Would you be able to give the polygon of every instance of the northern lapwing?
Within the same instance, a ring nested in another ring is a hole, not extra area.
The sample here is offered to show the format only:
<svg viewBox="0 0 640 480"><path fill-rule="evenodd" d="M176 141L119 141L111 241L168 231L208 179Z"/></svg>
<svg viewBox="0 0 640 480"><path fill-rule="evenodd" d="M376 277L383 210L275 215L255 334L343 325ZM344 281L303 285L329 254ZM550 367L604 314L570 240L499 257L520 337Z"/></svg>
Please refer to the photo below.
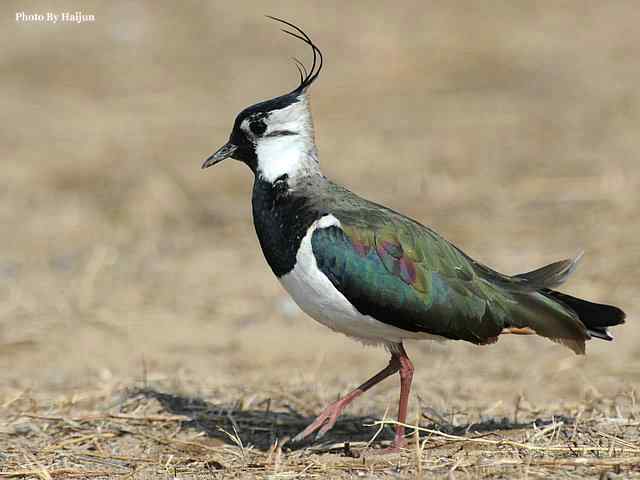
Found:
<svg viewBox="0 0 640 480"><path fill-rule="evenodd" d="M203 163L204 169L231 157L244 163L253 171L252 209L255 228L266 261L283 286L304 312L327 327L368 344L385 346L391 356L387 366L350 393L327 407L294 441L299 441L317 431L316 439L324 435L351 401L390 375L400 372L400 396L397 426L392 450L404 446L408 399L414 368L403 346L405 339L463 340L478 345L492 344L503 334L537 334L564 345L578 354L585 354L585 342L593 338L613 340L606 328L624 323L625 313L617 307L589 302L554 290L574 271L579 258L560 261L529 272L513 276L502 274L474 260L433 230L410 218L359 196L327 179L321 172L315 141L308 91L323 69L323 54L306 33L286 20L268 17L285 25L284 32L306 43L313 51L313 62L309 71L297 60L300 84L291 92L246 108L238 114L228 142Z"/></svg>

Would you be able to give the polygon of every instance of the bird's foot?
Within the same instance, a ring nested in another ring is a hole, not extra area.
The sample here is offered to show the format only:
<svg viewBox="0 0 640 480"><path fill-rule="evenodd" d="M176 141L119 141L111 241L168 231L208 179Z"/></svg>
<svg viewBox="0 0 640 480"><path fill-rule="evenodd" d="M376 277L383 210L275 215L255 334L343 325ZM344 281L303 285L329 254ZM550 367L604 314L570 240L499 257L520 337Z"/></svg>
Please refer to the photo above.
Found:
<svg viewBox="0 0 640 480"><path fill-rule="evenodd" d="M292 439L292 443L297 443L302 441L311 434L317 430L319 430L315 436L315 440L321 439L336 423L337 419L345 408L347 402L342 399L328 406L314 421L301 432Z"/></svg>
<svg viewBox="0 0 640 480"><path fill-rule="evenodd" d="M371 449L369 452L373 455L377 455L396 454L401 452L401 450L407 448L407 441L404 436L405 435L400 436L396 435L393 443L388 447L381 449Z"/></svg>

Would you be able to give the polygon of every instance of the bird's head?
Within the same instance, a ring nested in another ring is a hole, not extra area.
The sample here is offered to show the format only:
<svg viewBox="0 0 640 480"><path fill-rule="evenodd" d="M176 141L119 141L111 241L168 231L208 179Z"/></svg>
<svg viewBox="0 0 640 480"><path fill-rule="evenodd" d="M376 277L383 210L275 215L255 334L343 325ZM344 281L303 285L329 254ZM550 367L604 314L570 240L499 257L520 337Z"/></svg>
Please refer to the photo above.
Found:
<svg viewBox="0 0 640 480"><path fill-rule="evenodd" d="M311 85L317 78L322 68L323 60L322 53L304 31L289 22L273 17L269 17L290 27L293 31L283 29L284 32L303 41L312 48L313 62L309 72L300 61L294 59L300 75L300 83L293 91L278 97L258 103L242 110L237 116L228 142L207 159L201 168L207 168L218 163L227 158L231 158L241 161L249 166L253 172L268 181L272 181L283 173L291 174L291 170L307 167L310 160L317 164L313 126L307 91Z"/></svg>

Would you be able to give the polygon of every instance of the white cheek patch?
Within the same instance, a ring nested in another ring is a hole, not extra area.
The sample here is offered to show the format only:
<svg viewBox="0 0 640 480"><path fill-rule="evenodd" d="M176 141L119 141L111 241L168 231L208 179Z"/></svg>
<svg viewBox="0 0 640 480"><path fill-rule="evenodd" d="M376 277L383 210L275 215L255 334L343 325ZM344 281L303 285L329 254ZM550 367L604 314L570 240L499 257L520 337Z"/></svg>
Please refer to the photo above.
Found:
<svg viewBox="0 0 640 480"><path fill-rule="evenodd" d="M271 112L266 120L267 126L267 134L274 131L289 131L297 133L306 134L313 131L311 115L306 101L299 101L285 108Z"/></svg>
<svg viewBox="0 0 640 480"><path fill-rule="evenodd" d="M286 174L295 184L295 178L313 172L319 172L311 115L307 99L305 95L299 101L279 110L272 111L263 120L268 128L262 137L256 139L256 152L258 163L258 173L263 180L272 183L278 178ZM269 136L273 132L290 132L290 134Z"/></svg>

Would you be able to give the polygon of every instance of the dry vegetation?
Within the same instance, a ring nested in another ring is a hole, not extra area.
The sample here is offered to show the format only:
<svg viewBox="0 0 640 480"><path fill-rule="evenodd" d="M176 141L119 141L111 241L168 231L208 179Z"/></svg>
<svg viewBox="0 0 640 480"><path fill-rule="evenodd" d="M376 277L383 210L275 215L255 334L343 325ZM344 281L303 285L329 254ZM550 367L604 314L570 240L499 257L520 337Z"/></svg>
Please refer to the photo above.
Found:
<svg viewBox="0 0 640 480"><path fill-rule="evenodd" d="M416 428L409 448L400 455L378 455L376 449L390 442L393 420L346 416L331 433L330 438L306 447L291 447L286 442L288 437L302 429L310 419L303 414L308 408L295 406L316 398L305 393L302 385L288 385L286 390L271 397L267 392L249 396L242 390L209 393L206 401L199 397L161 393L153 388L124 389L105 386L100 391L84 391L43 403L25 392L5 402L4 408L10 412L1 432L10 442L1 459L5 465L0 477L69 478L205 478L347 478L352 477L429 478L435 474L457 478L548 477L552 474L581 479L589 473L600 473L602 478L618 478L616 474L637 475L640 461L639 412L633 395L595 399L574 405L563 405L558 416L550 413L557 408L533 409L521 397L510 418L465 411L443 417L427 407L416 422L423 426ZM175 389L170 384L164 390Z"/></svg>
<svg viewBox="0 0 640 480"><path fill-rule="evenodd" d="M319 2L312 5L205 2L82 2L82 10L96 15L96 24L68 25L15 24L15 11L48 11L50 3L3 2L0 59L0 229L0 478L515 478L640 478L640 410L635 399L640 372L638 313L640 150L640 10L635 2L490 3L422 2L378 5ZM535 338L506 338L493 346L410 344L408 348L417 369L410 407L411 424L421 428L403 455L372 455L389 437L396 408L397 380L390 380L357 401L324 442L293 449L285 443L325 404L386 364L386 355L329 332L300 313L279 287L261 257L249 217L250 173L232 162L201 173L200 161L226 140L235 113L250 103L285 91L295 84L296 72L288 57L307 53L261 16L267 12L301 23L326 52L326 70L312 94L321 159L327 174L360 193L428 223L474 256L510 274L586 250L582 265L566 289L574 294L623 306L629 319L613 343L591 342L585 358Z"/></svg>

